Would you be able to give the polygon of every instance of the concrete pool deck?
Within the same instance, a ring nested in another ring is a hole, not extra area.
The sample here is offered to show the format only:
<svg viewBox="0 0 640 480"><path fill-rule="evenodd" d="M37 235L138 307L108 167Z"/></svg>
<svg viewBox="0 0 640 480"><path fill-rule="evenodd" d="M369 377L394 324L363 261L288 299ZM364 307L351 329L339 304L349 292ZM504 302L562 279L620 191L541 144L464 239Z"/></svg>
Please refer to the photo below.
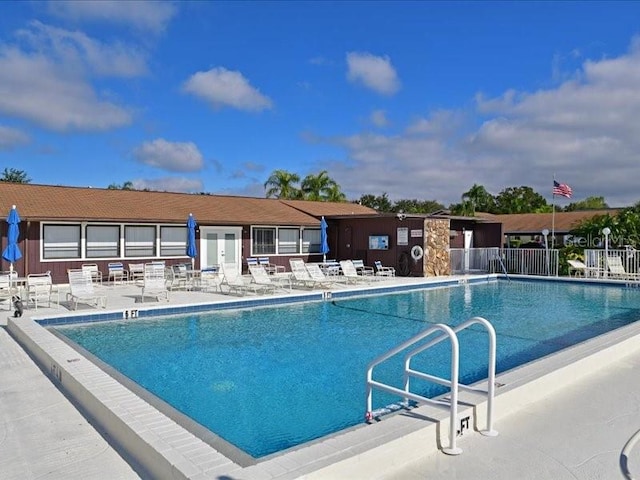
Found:
<svg viewBox="0 0 640 480"><path fill-rule="evenodd" d="M640 427L638 367L640 363L640 328L634 324L521 369L506 374L497 380L506 386L498 389L495 427L501 434L496 438L486 438L476 434L465 435L458 441L465 453L454 458L435 450L437 423L423 418L436 416L434 412L419 409L387 419L377 424L355 429L243 468L208 451L212 448L189 438L175 438L176 450L165 449L176 468L171 478L283 479L292 478L375 478L386 479L455 478L459 479L564 478L604 479L621 478L621 453L625 444ZM0 334L0 470L6 479L49 478L140 478L154 475L133 462L133 468L121 455L132 461L125 449L100 427L94 428L54 383L56 372L42 370L3 328ZM132 286L104 287L108 297L108 310L139 308L154 304L134 303L140 289ZM179 305L203 302L228 301L230 296L193 292L172 292L170 304ZM43 318L69 313L65 307L53 305L48 309L27 310L20 324L31 329L30 317ZM92 367L70 356L64 345L59 347L69 367L85 375ZM628 465L631 472L640 473L639 448L631 450ZM102 371L95 380L103 391L119 387L107 384ZM204 459L194 465L185 463L180 449L187 448L189 458ZM63 343L38 326L35 337L45 331L45 342ZM415 282L424 283L425 279L397 279L392 283ZM122 404L133 405L136 400L120 398Z"/></svg>

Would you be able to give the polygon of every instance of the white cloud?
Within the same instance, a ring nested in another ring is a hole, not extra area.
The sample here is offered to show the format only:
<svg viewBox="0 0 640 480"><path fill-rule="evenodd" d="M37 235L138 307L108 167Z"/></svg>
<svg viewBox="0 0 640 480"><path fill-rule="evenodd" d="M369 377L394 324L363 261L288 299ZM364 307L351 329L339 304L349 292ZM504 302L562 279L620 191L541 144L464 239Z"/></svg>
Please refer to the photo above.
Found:
<svg viewBox="0 0 640 480"><path fill-rule="evenodd" d="M141 163L169 171L186 172L200 171L203 167L203 157L195 144L191 143L169 142L161 138L149 142L145 142L134 150L133 154L135 159Z"/></svg>
<svg viewBox="0 0 640 480"><path fill-rule="evenodd" d="M19 45L0 44L0 91L4 92L0 98L0 113L29 121L48 129L59 131L103 131L127 125L133 120L131 111L115 102L105 94L98 94L89 81L92 76L133 77L145 74L147 70L145 55L134 47L119 43L107 44L94 39L81 32L74 32L50 26L35 21L16 33Z"/></svg>
<svg viewBox="0 0 640 480"><path fill-rule="evenodd" d="M177 12L176 4L172 2L160 1L129 0L125 3L119 0L82 1L74 0L56 0L48 3L50 13L66 19L85 21L119 24L154 33L163 32L169 22Z"/></svg>
<svg viewBox="0 0 640 480"><path fill-rule="evenodd" d="M188 193L199 193L204 191L203 182L198 179L192 179L181 177L162 177L164 178L150 179L137 179L132 181L134 188L141 190L144 189L148 189L154 191L162 191Z"/></svg>
<svg viewBox="0 0 640 480"><path fill-rule="evenodd" d="M346 57L348 69L347 76L348 80L354 83L360 83L378 93L386 95L394 95L400 88L400 82L395 70L387 56L382 57L373 55L369 53L349 52Z"/></svg>
<svg viewBox="0 0 640 480"><path fill-rule="evenodd" d="M46 55L51 61L60 63L65 69L84 70L91 73L103 76L126 77L136 77L147 73L146 54L136 46L119 42L107 44L90 37L79 31L71 31L47 25L37 21L30 22L29 29L23 29L17 32L17 37L32 49Z"/></svg>
<svg viewBox="0 0 640 480"><path fill-rule="evenodd" d="M575 201L591 196L603 196L610 206L630 205L640 200L637 182L640 177L640 123L636 120L640 107L640 50L635 39L629 52L616 58L585 61L573 77L555 88L526 92L508 91L496 98L477 97L476 112L436 111L420 119L414 119L403 132L392 135L361 134L345 137L317 139L313 141L342 146L348 154L349 162L333 161L324 166L352 199L366 193L380 195L386 191L392 199L417 198L438 200L446 205L460 201L460 195L475 183L484 185L490 193L496 194L508 187L528 185L550 201L553 176L573 187Z"/></svg>
<svg viewBox="0 0 640 480"><path fill-rule="evenodd" d="M8 127L4 127L0 125L0 151L8 151L12 150L17 146L25 144L29 142L29 136L20 130L13 128Z"/></svg>
<svg viewBox="0 0 640 480"><path fill-rule="evenodd" d="M381 128L390 124L387 118L385 110L376 110L371 113L369 118L371 123L377 127Z"/></svg>
<svg viewBox="0 0 640 480"><path fill-rule="evenodd" d="M126 125L131 122L131 113L126 109L116 104L99 98L89 84L73 69L65 70L64 65L55 63L42 54L27 54L14 48L0 47L0 89L3 93L0 97L0 112L6 115L27 120L52 130L62 131L75 130L106 130Z"/></svg>
<svg viewBox="0 0 640 480"><path fill-rule="evenodd" d="M272 100L261 94L259 90L251 86L249 82L240 72L227 70L221 66L207 71L198 72L191 76L183 85L183 91L194 95L207 101L215 108L220 108L226 106L249 111L259 111L272 108Z"/></svg>

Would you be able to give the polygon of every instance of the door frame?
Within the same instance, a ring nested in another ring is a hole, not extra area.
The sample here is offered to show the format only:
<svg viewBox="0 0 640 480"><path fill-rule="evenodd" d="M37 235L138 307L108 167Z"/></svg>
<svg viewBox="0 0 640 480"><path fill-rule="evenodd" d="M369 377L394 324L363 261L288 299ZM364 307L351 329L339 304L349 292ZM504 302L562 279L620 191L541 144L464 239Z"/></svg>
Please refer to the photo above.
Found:
<svg viewBox="0 0 640 480"><path fill-rule="evenodd" d="M233 233L235 235L236 257L236 268L240 271L242 264L242 227L228 226L200 226L200 264L201 268L206 267L207 243L207 235L213 233L218 234L218 238L224 239L225 234ZM220 252L220 247L218 247L218 252Z"/></svg>

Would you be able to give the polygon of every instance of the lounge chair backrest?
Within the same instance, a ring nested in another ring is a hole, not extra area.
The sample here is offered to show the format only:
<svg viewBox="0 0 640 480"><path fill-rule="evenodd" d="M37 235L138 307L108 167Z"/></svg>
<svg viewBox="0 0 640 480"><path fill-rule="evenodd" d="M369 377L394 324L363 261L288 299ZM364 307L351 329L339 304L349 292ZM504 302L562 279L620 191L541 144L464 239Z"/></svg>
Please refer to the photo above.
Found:
<svg viewBox="0 0 640 480"><path fill-rule="evenodd" d="M623 275L627 273L623 265L620 257L614 256L616 257L609 256L606 260L609 271L615 274L623 274Z"/></svg>
<svg viewBox="0 0 640 480"><path fill-rule="evenodd" d="M250 266L254 265L258 265L258 259L254 257L250 257L246 259L247 261L247 265Z"/></svg>
<svg viewBox="0 0 640 480"><path fill-rule="evenodd" d="M9 274L0 274L0 288L4 289L8 289L10 287L10 283L11 277Z"/></svg>
<svg viewBox="0 0 640 480"><path fill-rule="evenodd" d="M364 261L362 260L352 260L352 263L356 270L359 268L364 268Z"/></svg>
<svg viewBox="0 0 640 480"><path fill-rule="evenodd" d="M262 265L250 265L249 270L252 277L255 282L261 284L268 284L272 283L270 278L268 274Z"/></svg>
<svg viewBox="0 0 640 480"><path fill-rule="evenodd" d="M309 280L311 278L305 266L305 262L301 259L290 259L289 261L292 273L295 279L299 281Z"/></svg>
<svg viewBox="0 0 640 480"><path fill-rule="evenodd" d="M221 268L224 276L224 282L229 285L244 285L244 282L239 272L235 263L229 263L225 264L222 264Z"/></svg>
<svg viewBox="0 0 640 480"><path fill-rule="evenodd" d="M323 273L318 264L306 264L306 269L310 277L314 280L322 281L326 281L328 280L325 274Z"/></svg>
<svg viewBox="0 0 640 480"><path fill-rule="evenodd" d="M357 271L352 261L350 260L344 260L339 262L344 276L351 277L357 277L358 275Z"/></svg>

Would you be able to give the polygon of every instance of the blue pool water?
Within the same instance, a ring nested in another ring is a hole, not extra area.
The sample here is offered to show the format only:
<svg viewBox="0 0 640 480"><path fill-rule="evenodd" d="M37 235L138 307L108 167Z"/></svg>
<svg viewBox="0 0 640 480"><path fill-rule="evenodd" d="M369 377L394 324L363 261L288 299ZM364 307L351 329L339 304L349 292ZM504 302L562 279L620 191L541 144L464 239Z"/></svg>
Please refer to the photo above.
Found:
<svg viewBox="0 0 640 480"><path fill-rule="evenodd" d="M640 290L605 286L536 282L501 282L428 289L403 293L264 308L245 309L134 321L115 321L83 326L59 327L59 331L149 391L232 444L258 458L363 422L365 410L365 372L369 361L426 328L431 323L459 324L473 316L485 316L497 329L498 372L504 371L640 319ZM487 336L483 328L475 326L460 333L461 363L461 382L468 383L486 378ZM418 367L448 378L449 345L445 342L416 358ZM401 358L376 368L374 378L400 386ZM375 392L374 409L398 401L396 397ZM425 396L441 394L440 386L415 384Z"/></svg>

